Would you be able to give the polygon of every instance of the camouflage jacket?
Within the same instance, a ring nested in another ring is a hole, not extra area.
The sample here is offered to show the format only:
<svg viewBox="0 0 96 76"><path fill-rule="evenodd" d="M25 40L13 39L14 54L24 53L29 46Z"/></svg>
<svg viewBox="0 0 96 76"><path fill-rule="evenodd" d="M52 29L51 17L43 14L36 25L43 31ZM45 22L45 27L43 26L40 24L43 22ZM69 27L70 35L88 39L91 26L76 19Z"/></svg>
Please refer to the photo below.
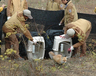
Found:
<svg viewBox="0 0 96 76"><path fill-rule="evenodd" d="M73 45L73 47L78 47L84 43L85 41L86 43L86 40L88 37L90 33L88 33L87 34L88 30L90 32L91 30L91 22L87 20L83 19L78 19L77 21L73 22L72 22L68 24L64 27L64 32L66 35L66 31L71 28L75 30L76 34L74 35L79 38L78 39L79 42Z"/></svg>
<svg viewBox="0 0 96 76"><path fill-rule="evenodd" d="M24 9L28 9L27 1L25 0L8 0L7 11L7 16L11 16L16 12L23 11Z"/></svg>
<svg viewBox="0 0 96 76"><path fill-rule="evenodd" d="M69 24L68 23L76 21L78 18L77 12L75 7L73 3L71 2L73 1L69 1L66 5L65 7L64 16L62 20L60 21L64 22L65 27L67 25L65 24Z"/></svg>
<svg viewBox="0 0 96 76"><path fill-rule="evenodd" d="M54 11L63 10L64 8L64 4L60 1L62 0L56 0L52 1L54 0L49 0L47 4L46 10Z"/></svg>
<svg viewBox="0 0 96 76"><path fill-rule="evenodd" d="M33 39L30 33L26 27L25 24L25 19L23 15L23 14L22 10L21 12L16 12L9 20L4 23L6 24L4 24L2 29L4 33L10 33L10 36L12 34L16 34L18 31L19 28L22 32L28 39L33 40Z"/></svg>

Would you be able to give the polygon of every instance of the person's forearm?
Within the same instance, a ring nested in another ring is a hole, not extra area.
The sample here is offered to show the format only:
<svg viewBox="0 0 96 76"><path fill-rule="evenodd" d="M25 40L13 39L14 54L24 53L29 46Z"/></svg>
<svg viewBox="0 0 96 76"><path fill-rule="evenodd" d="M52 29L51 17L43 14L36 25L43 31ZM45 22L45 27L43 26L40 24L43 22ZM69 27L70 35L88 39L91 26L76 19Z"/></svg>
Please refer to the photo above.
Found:
<svg viewBox="0 0 96 76"><path fill-rule="evenodd" d="M74 48L78 47L82 45L83 44L79 42L73 45Z"/></svg>
<svg viewBox="0 0 96 76"><path fill-rule="evenodd" d="M12 15L11 11L10 10L12 4L11 3L12 0L8 0L7 9L7 17L11 17Z"/></svg>
<svg viewBox="0 0 96 76"><path fill-rule="evenodd" d="M25 30L27 31L23 34L30 40L33 41L33 39L29 31L30 30Z"/></svg>
<svg viewBox="0 0 96 76"><path fill-rule="evenodd" d="M64 21L64 16L60 22L63 23Z"/></svg>

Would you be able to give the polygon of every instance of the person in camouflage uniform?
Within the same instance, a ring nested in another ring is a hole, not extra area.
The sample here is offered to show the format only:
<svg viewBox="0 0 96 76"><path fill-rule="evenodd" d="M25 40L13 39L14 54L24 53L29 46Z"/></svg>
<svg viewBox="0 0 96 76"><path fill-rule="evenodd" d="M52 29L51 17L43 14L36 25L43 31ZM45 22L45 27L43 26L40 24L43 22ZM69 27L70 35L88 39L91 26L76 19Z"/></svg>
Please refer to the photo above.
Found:
<svg viewBox="0 0 96 76"><path fill-rule="evenodd" d="M7 7L7 20L8 20L17 12L23 11L24 9L28 9L28 5L27 0L8 0ZM18 36L20 36L20 34L16 34L16 36L20 42L22 39L23 38ZM20 31L21 33L20 28L16 29L19 30L16 32L20 33ZM24 26L25 26L22 22L21 24ZM20 46L22 46L21 44ZM10 44L9 45L10 47Z"/></svg>
<svg viewBox="0 0 96 76"><path fill-rule="evenodd" d="M8 0L7 9L7 21L14 13L15 15L15 12L23 11L24 9L28 9L28 7L27 0Z"/></svg>
<svg viewBox="0 0 96 76"><path fill-rule="evenodd" d="M63 10L64 9L64 5L61 0L49 0L47 4L46 10L54 11Z"/></svg>
<svg viewBox="0 0 96 76"><path fill-rule="evenodd" d="M81 47L81 52L80 57L87 55L86 54L86 41L91 31L91 26L92 28L91 23L91 22L87 20L83 19L78 19L78 20L70 23L65 26L64 29L65 38L70 38L71 37L73 42L73 46L71 46L68 50L69 52L73 50L74 50L73 53L73 57L77 52L78 51L80 50L80 45Z"/></svg>
<svg viewBox="0 0 96 76"><path fill-rule="evenodd" d="M24 10L19 12L15 12L14 15L12 15L10 19L5 22L5 24L4 24L2 29L6 36L5 39L5 50L12 48L12 49L17 51L15 56L17 60L19 57L20 59L19 50L19 43L17 38L15 34L19 33L18 32L17 28L18 29L19 28L22 32L29 40L33 41L33 39L29 31L26 27L25 22L28 18L31 19L32 19L31 13L32 12L27 9Z"/></svg>
<svg viewBox="0 0 96 76"><path fill-rule="evenodd" d="M91 26L92 28L91 23L91 22L87 20L83 19L78 19L78 20L67 24L64 29L64 34L66 35L62 36L62 35L59 37L63 36L61 37L65 39L66 37L66 39L70 38L74 38L72 40L74 43L73 44L68 50L69 54L72 50L74 50L73 53L74 56L77 52L78 51L80 50L78 50L81 46L81 52L80 57L87 55L86 54L86 41L91 31ZM54 60L56 63L61 64L66 63L67 59L67 57L64 57L60 54L55 55L51 50L49 53L50 58Z"/></svg>
<svg viewBox="0 0 96 76"><path fill-rule="evenodd" d="M72 0L62 0L62 3L66 5L65 6L64 16L60 22L59 26L60 25L64 22L65 27L68 23L76 21L78 18L77 12L75 7L73 3L72 4Z"/></svg>

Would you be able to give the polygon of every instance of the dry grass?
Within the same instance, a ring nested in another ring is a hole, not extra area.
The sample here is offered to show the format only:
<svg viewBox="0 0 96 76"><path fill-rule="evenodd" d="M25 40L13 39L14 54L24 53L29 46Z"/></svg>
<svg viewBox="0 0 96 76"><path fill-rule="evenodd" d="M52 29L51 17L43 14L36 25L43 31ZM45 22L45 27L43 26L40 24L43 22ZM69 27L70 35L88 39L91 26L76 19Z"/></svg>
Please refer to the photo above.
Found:
<svg viewBox="0 0 96 76"><path fill-rule="evenodd" d="M94 56L91 52L89 56L89 54L85 57L79 58L78 54L76 57L77 58L72 58L68 59L67 63L62 65L60 65L56 64L53 60L47 59L44 60L39 62L40 61L27 61L29 60L23 61L14 61L8 62L8 60L6 61L1 61L0 59L0 76L95 76L96 74L96 53Z"/></svg>
<svg viewBox="0 0 96 76"><path fill-rule="evenodd" d="M73 0L73 2L75 5L78 12L81 13L95 14L94 11L94 7L95 9L96 4L95 0ZM46 9L46 5L48 0L28 0L28 6L33 8L45 10ZM7 5L7 1L9 0L1 0L0 5L3 3Z"/></svg>
<svg viewBox="0 0 96 76"><path fill-rule="evenodd" d="M80 58L78 53L75 58L72 58L68 59L67 63L63 65L59 65L53 62L55 61L48 59L44 59L44 60L39 62L39 65L37 60L35 63L34 61L31 61L31 62L27 60L23 61L14 61L8 62L8 60L0 60L0 76L95 76L96 74L96 51L94 44L95 46L96 40L95 43L92 43L92 39L96 39L96 36L92 35L91 37L91 34L87 42L88 47L87 52L88 50L87 55L88 56ZM74 0L74 2L72 3L74 3L76 7L78 12L83 13L85 13L94 14L94 10L93 12L95 5L96 5L95 0ZM28 3L29 7L35 8L37 9L41 9L45 10L46 6L47 0L28 0ZM7 0L2 0L0 3L1 4L3 3L7 4ZM13 66L15 65L13 64L17 64L18 65L17 68ZM3 48L2 52L3 54L4 50ZM1 46L4 47L4 46L5 45ZM89 45L90 44L92 45ZM93 51L95 52L92 52Z"/></svg>
<svg viewBox="0 0 96 76"><path fill-rule="evenodd" d="M96 35L92 34L91 34L88 39L87 42L87 52L85 57L78 57L80 56L80 52L78 52L78 54L76 56L69 59L68 59L67 63L66 63L62 65L60 65L54 62L54 61L50 59L46 59L39 61L41 60L37 60L33 61L35 60L29 61L30 60L18 61L14 60L12 61L6 60L2 60L2 57L0 57L1 61L0 59L0 76L95 76L96 74ZM2 52L4 50L3 48Z"/></svg>

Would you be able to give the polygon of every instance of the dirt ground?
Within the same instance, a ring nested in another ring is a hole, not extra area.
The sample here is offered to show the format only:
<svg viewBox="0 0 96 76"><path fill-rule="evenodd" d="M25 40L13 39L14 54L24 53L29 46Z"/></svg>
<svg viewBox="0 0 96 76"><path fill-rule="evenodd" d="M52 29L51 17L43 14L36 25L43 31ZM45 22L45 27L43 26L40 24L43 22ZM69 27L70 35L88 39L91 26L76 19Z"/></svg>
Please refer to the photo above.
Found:
<svg viewBox="0 0 96 76"><path fill-rule="evenodd" d="M38 76L96 76L96 54L95 54L91 52L94 51L96 53L96 49L94 48L94 44L90 43L92 42L89 40L96 39L96 36L94 35L90 35L89 39L87 41L87 52L88 51L86 56L85 57L81 57L80 59L79 54L79 53L74 57L73 57L69 59L68 59L67 63L63 65L59 65L55 63L54 62L53 60L49 59L45 59L42 61L43 65L43 72L39 72L42 73L44 73L44 75L42 74L43 75L39 74ZM74 3L76 7L78 12L82 13L95 14L94 11L94 9L96 5L96 1L94 0L73 0L73 4ZM46 6L47 0L28 0L28 4L30 8L31 7L33 8L45 10L46 8ZM7 0L1 0L0 5L3 3L5 3L7 6ZM91 47L88 46L89 44L93 44L92 45ZM30 76L28 75L21 75L24 76ZM4 49L1 51L4 52ZM4 47L3 45L2 47ZM26 60L25 62L27 62Z"/></svg>
<svg viewBox="0 0 96 76"><path fill-rule="evenodd" d="M94 60L90 57L92 56L88 56L81 58L80 59L78 55L77 57L68 59L67 63L64 65L60 66L56 66L52 65L54 64L54 62L50 60L50 63L49 60L46 60L45 66L46 65L47 65L46 68L49 66L50 66L54 67L53 66L57 69L56 70L53 75L54 76L95 76L96 74L96 60ZM62 67L60 69L57 67Z"/></svg>

